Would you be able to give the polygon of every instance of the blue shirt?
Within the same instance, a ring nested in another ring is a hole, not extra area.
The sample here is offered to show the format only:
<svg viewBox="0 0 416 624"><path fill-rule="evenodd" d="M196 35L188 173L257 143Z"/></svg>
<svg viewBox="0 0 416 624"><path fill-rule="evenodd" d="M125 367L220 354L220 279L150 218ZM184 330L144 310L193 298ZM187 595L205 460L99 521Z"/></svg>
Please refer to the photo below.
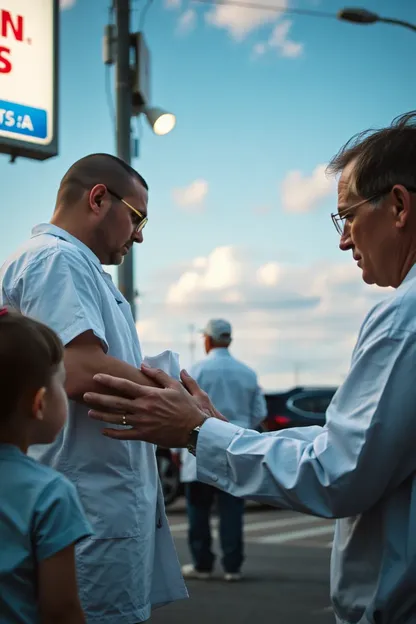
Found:
<svg viewBox="0 0 416 624"><path fill-rule="evenodd" d="M77 548L78 577L82 604L89 624L122 624L144 621L150 617L151 608L187 596L176 553L165 514L163 494L159 479L154 446L143 442L115 441L101 435L103 424L88 418L88 407L70 400L69 418L64 429L54 444L32 450L36 458L64 473L76 486L82 503L94 530L94 536L81 542ZM142 356L136 328L129 305L90 249L65 231L48 223L35 228L31 239L4 264L0 272L1 301L46 323L58 333L65 345L85 331L93 331L108 354L137 367L141 364Z"/></svg>
<svg viewBox="0 0 416 624"><path fill-rule="evenodd" d="M206 358L194 365L190 373L200 386L209 396L216 408L232 423L244 428L254 429L267 417L267 408L265 399L259 386L256 373L250 368L232 356L228 348L215 348L210 351ZM186 482L197 481L196 459L185 448L181 453L181 481Z"/></svg>
<svg viewBox="0 0 416 624"><path fill-rule="evenodd" d="M91 528L84 515L75 488L66 478L50 468L40 464L25 455L14 445L0 444L0 552L0 620L2 624L40 624L37 590L37 563L52 556L91 533Z"/></svg>
<svg viewBox="0 0 416 624"><path fill-rule="evenodd" d="M284 430L276 433L261 434L210 418L201 429L197 449L198 480L217 486L236 496L253 498L271 504L318 516L337 519L331 565L331 594L337 622L345 624L411 624L416 620L416 309L416 264L400 286L372 309L362 325L353 354L349 374L335 395L328 409L326 426Z"/></svg>

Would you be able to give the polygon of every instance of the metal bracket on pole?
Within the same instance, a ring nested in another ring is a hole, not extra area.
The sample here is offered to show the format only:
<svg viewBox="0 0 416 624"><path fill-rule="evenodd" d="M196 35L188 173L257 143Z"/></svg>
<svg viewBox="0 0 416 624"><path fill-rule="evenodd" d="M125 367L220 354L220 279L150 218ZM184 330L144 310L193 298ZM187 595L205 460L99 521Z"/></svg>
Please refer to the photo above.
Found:
<svg viewBox="0 0 416 624"><path fill-rule="evenodd" d="M131 34L132 47L134 51L134 65L133 74L132 97L133 115L137 116L142 113L145 106L150 104L151 99L150 82L150 53L145 41L143 33L138 32Z"/></svg>
<svg viewBox="0 0 416 624"><path fill-rule="evenodd" d="M117 44L116 35L116 28L114 24L107 24L104 29L103 46L103 61L105 65L114 65L116 58L116 42Z"/></svg>

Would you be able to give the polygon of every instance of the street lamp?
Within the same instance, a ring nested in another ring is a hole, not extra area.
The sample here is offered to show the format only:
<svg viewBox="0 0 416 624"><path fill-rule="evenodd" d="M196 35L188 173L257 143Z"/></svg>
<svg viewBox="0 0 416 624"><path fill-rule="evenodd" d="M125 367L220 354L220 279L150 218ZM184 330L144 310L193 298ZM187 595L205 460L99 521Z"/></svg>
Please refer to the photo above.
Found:
<svg viewBox="0 0 416 624"><path fill-rule="evenodd" d="M404 27L416 32L416 25L402 20L382 17L375 13L361 8L345 8L338 11L337 16L339 20L357 24L372 24L378 22L396 25Z"/></svg>
<svg viewBox="0 0 416 624"><path fill-rule="evenodd" d="M148 122L152 129L155 134L161 136L167 134L175 127L176 123L176 119L175 115L158 107L144 107L142 111L146 117Z"/></svg>
<svg viewBox="0 0 416 624"><path fill-rule="evenodd" d="M144 114L150 126L155 134L160 136L168 134L176 126L176 119L175 115L161 108L150 105L151 98L150 91L150 54L142 32L138 32L130 35L135 58L132 76L132 115L137 116Z"/></svg>

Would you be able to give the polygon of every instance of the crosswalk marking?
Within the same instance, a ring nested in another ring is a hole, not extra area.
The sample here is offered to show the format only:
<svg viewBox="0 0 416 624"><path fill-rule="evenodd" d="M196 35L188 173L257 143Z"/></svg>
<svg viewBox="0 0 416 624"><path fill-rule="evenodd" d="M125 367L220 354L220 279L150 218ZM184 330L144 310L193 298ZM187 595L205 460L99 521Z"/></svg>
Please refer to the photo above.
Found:
<svg viewBox="0 0 416 624"><path fill-rule="evenodd" d="M244 529L245 533L258 532L268 529L278 529L295 526L322 522L321 518L309 516L291 517L281 518L273 520L260 522L246 522ZM172 533L187 531L188 527L188 522L183 523L171 524L170 527ZM217 528L219 523L218 518L213 518L211 524L212 528Z"/></svg>
<svg viewBox="0 0 416 624"><path fill-rule="evenodd" d="M246 524L244 529L245 533L261 531L267 529L277 529L319 522L323 521L321 518L306 516L306 517L277 519L273 521L257 522L250 523Z"/></svg>
<svg viewBox="0 0 416 624"><path fill-rule="evenodd" d="M170 524L170 529L171 533L173 533L187 531L189 524L188 522L184 522L186 523L182 523Z"/></svg>
<svg viewBox="0 0 416 624"><path fill-rule="evenodd" d="M291 515L282 515L274 513L273 518L265 520L264 516L257 520L255 515L246 514L244 532L246 541L251 543L274 545L310 539L307 545L313 545L325 548L332 546L332 539L334 532L334 522L322 518L299 514ZM183 537L188 529L188 522L179 522L170 524L171 531L174 536ZM211 520L212 538L218 538L219 519L215 515ZM319 539L314 542L310 542L315 538ZM320 536L325 539L319 541Z"/></svg>
<svg viewBox="0 0 416 624"><path fill-rule="evenodd" d="M257 543L266 544L279 544L291 541L324 535L333 533L334 529L333 526L323 526L321 527L313 527L306 529L296 531L292 531L276 535L261 537L257 538L256 541Z"/></svg>

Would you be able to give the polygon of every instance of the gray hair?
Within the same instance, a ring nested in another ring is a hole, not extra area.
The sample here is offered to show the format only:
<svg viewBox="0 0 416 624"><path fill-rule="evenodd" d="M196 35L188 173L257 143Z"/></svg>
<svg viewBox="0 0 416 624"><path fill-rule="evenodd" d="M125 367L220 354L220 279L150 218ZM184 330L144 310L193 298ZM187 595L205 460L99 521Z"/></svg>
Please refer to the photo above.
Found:
<svg viewBox="0 0 416 624"><path fill-rule="evenodd" d="M363 198L375 197L379 199L390 191L395 184L401 184L409 190L416 192L416 111L411 111L394 119L390 126L380 129L370 129L356 135L349 140L332 159L327 168L327 172L331 174L340 174L347 165L354 163L350 189L354 194Z"/></svg>

